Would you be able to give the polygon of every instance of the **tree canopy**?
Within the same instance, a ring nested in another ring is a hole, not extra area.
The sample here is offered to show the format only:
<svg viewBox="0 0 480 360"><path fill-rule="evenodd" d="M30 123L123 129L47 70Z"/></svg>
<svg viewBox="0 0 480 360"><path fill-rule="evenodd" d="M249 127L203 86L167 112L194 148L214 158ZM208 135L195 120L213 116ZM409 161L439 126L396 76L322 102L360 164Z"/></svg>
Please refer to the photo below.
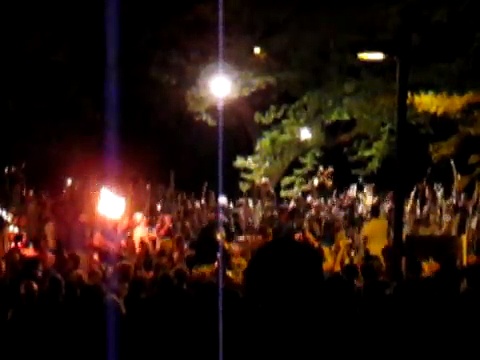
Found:
<svg viewBox="0 0 480 360"><path fill-rule="evenodd" d="M331 9L320 13L317 8L306 14L288 16L281 7L270 16L263 12L256 12L254 18L266 24L257 35L239 43L252 45L258 43L264 51L264 57L256 58L251 54L248 62L235 62L235 78L238 89L230 103L235 102L238 97L251 98L260 90L268 90L270 104L262 104L254 119L262 133L251 155L238 157L234 164L241 172L243 190L267 176L274 186L282 182L286 194L305 185L307 174L315 173L322 154L333 146L343 143L347 154L359 174L375 173L394 150L395 80L395 61L382 64L360 64L355 57L356 51L378 47L395 55L399 31L408 31L412 38L410 86L411 90L409 122L420 132L432 131L431 120L440 117L454 119L459 124L470 121L459 101L460 95L448 95L460 90L468 97L475 96L465 91L474 88L478 79L471 76L474 70L472 62L478 55L478 38L469 34L479 32L469 11L471 3L447 5L438 3L434 9L425 7L421 1L398 1L387 5L375 2L341 12ZM199 82L190 88L187 97L188 108L199 119L215 124L210 112L214 103L204 91L206 85ZM433 145L431 149L434 160L448 148L443 141ZM308 127L313 133L312 139L302 142L298 135L301 127ZM443 44L440 48L433 33L442 35ZM312 21L314 16L321 16L323 21ZM454 138L466 128L460 126ZM291 169L294 176L283 178ZM283 26L272 26L279 19ZM443 106L451 110L440 114ZM249 24L255 29L257 24L253 21ZM285 18L293 20L286 25ZM330 131L339 127L344 130ZM468 133L473 132L470 124ZM429 101L435 101L433 108ZM275 30L267 31L270 26Z"/></svg>
<svg viewBox="0 0 480 360"><path fill-rule="evenodd" d="M391 89L385 88L384 83L376 85L374 79L363 78L359 80L350 80L342 84L331 83L318 90L309 92L291 105L272 106L263 114L257 113L254 120L262 125L268 127L257 142L254 154L247 157L238 156L235 165L243 170L241 175L244 180L252 182L258 181L263 177L268 177L275 187L295 161L300 158L300 162L303 166L293 171L298 174L316 171L315 166L323 150L340 142L349 143L360 141L364 144L368 141L376 142L381 141L385 128L390 125L394 114L393 111L394 97ZM328 128L335 123L340 121L356 123L354 128L340 136L333 138L328 136ZM312 138L303 142L299 135L302 127L307 127L312 133ZM360 156L368 164L379 160L373 156L369 156L366 152ZM296 182L286 178L283 185L292 185Z"/></svg>
<svg viewBox="0 0 480 360"><path fill-rule="evenodd" d="M437 94L433 93L427 93L416 96L412 101L419 112L431 114L433 118L429 126L434 128L437 122L450 122L454 129L445 138L440 141L433 142L430 146L430 151L434 162L437 163L447 160L453 160L461 166L458 167L460 178L457 180L459 189L464 189L469 183L480 175L480 148L477 143L480 139L480 113L479 109L480 101L480 93L471 92L463 95L451 95L444 93Z"/></svg>

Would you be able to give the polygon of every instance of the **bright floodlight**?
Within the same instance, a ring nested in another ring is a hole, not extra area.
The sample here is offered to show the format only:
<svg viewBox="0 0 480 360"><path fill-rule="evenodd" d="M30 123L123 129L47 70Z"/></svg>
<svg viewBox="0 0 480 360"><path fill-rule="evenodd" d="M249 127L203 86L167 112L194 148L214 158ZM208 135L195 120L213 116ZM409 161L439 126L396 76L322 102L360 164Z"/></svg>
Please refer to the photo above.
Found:
<svg viewBox="0 0 480 360"><path fill-rule="evenodd" d="M254 46L253 49L254 56L255 54L256 56L261 55L262 51L261 47L259 46Z"/></svg>
<svg viewBox="0 0 480 360"><path fill-rule="evenodd" d="M357 54L357 58L361 61L381 61L385 60L386 56L386 54L382 52L378 51L363 51L365 52L360 52Z"/></svg>
<svg viewBox="0 0 480 360"><path fill-rule="evenodd" d="M300 129L300 133L299 136L301 141L306 141L311 139L312 138L312 134L311 130L307 127L303 127Z"/></svg>
<svg viewBox="0 0 480 360"><path fill-rule="evenodd" d="M108 219L113 220L120 220L124 214L126 207L126 202L125 198L118 195L114 193L106 187L102 187L100 191L99 199L97 209L98 213Z"/></svg>
<svg viewBox="0 0 480 360"><path fill-rule="evenodd" d="M210 92L214 96L219 99L223 99L227 97L231 93L232 89L232 82L229 77L224 74L217 74L212 77L209 83Z"/></svg>

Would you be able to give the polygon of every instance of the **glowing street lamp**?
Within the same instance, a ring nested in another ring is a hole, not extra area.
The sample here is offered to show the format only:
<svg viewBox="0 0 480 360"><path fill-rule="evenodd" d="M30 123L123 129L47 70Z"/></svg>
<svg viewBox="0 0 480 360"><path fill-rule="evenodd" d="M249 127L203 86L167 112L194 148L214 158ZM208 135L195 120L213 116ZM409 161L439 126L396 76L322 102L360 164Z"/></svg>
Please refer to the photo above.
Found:
<svg viewBox="0 0 480 360"><path fill-rule="evenodd" d="M224 99L230 95L232 91L232 87L233 87L231 79L225 74L220 73L215 75L210 79L209 83L209 87L211 94L219 100Z"/></svg>
<svg viewBox="0 0 480 360"><path fill-rule="evenodd" d="M106 187L101 188L97 206L97 210L99 214L110 220L120 220L123 216L125 212L126 208L126 199L116 194Z"/></svg>
<svg viewBox="0 0 480 360"><path fill-rule="evenodd" d="M379 62L384 61L387 57L385 53L378 51L363 51L365 52L361 52L357 53L357 57L360 61L369 62Z"/></svg>
<svg viewBox="0 0 480 360"><path fill-rule="evenodd" d="M307 141L312 139L312 133L310 129L311 128L305 127L301 127L299 135L300 141Z"/></svg>
<svg viewBox="0 0 480 360"><path fill-rule="evenodd" d="M407 166L404 159L403 150L408 147L407 140L407 111L408 87L410 68L410 55L412 43L412 34L406 31L401 34L400 43L397 45L398 51L393 58L396 63L396 93L396 140L395 138L397 160L394 193L394 204L399 205L394 207L394 215L393 244L394 248L403 249L404 213L405 207L403 206L407 194L404 188L404 183L402 175L405 173ZM365 51L357 53L357 57L360 61L367 62L382 62L387 59L387 55L380 51ZM394 262L395 272L401 275L401 262L399 256ZM403 251L397 251L393 253L399 254Z"/></svg>
<svg viewBox="0 0 480 360"><path fill-rule="evenodd" d="M259 46L254 46L253 49L253 54L256 56L260 56L262 53L262 48Z"/></svg>

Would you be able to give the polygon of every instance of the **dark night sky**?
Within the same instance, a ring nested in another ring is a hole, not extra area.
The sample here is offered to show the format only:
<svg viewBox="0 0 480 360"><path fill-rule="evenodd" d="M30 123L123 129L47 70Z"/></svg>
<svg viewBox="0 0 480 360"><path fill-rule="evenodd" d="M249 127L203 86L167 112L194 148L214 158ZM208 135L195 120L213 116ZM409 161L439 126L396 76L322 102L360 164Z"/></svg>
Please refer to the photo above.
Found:
<svg viewBox="0 0 480 360"><path fill-rule="evenodd" d="M101 156L104 146L103 93L105 60L104 6L102 1L74 1L69 2L53 1L40 2L32 1L10 3L2 8L3 42L5 52L2 57L1 113L5 134L2 144L3 164L26 162L31 181L46 183L57 177L70 173L97 172L102 166ZM213 184L216 177L216 158L215 129L194 120L191 115L185 113L184 94L175 87L159 86L152 81L152 65L156 59L173 51L182 37L172 32L177 17L188 12L188 1L177 4L142 4L124 0L121 9L121 43L119 63L121 112L120 133L121 158L129 176L133 173L153 179L168 181L170 169L175 171L178 187L197 191L206 180ZM228 125L226 134L227 164L227 178L233 178L231 163L234 156L231 150L247 152L250 144L237 128ZM212 51L216 51L216 43L211 43Z"/></svg>
<svg viewBox="0 0 480 360"><path fill-rule="evenodd" d="M62 176L98 172L102 167L104 129L103 106L105 57L104 2L99 0L31 1L9 1L1 4L2 44L0 98L0 116L2 120L1 163L8 164L26 161L31 182L46 184ZM214 58L216 49L215 16L211 22L201 20L202 11L191 13L197 1L166 2L123 1L121 9L121 45L119 62L121 115L120 128L121 157L128 176L133 174L167 182L170 170L175 170L178 188L199 191L204 181L214 184L216 179L216 152L215 129L194 120L185 110L185 89L192 84L193 69L207 58ZM359 9L352 2L338 1L327 6L305 1L293 3L285 1L296 17L309 16L309 22L325 22L323 33L335 40L335 23L346 25ZM242 2L244 29L227 18L227 35L243 33L250 41L288 26L288 21L280 19L275 26L258 26L262 15L262 9L272 9L271 1L252 1ZM229 193L237 189L236 174L231 165L236 154L250 152L252 143L241 121L233 119L226 124L226 176ZM238 105L245 117L251 117L254 109L250 102ZM166 75L176 78L172 85L159 80ZM272 19L276 14L267 10ZM255 28L257 33L248 33Z"/></svg>

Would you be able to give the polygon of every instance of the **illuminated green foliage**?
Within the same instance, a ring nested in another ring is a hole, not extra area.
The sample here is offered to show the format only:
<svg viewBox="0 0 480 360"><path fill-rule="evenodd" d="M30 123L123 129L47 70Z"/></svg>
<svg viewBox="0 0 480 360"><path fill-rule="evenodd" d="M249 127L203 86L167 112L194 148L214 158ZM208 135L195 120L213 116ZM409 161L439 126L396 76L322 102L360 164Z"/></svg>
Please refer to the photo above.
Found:
<svg viewBox="0 0 480 360"><path fill-rule="evenodd" d="M414 47L421 47L434 40L427 31L431 25L443 27L449 24L452 16L466 16L468 11L440 6L434 9L416 1L396 1L391 4L380 4L349 9L340 15L323 11L330 20L312 22L306 21L308 15L295 16L296 26L287 26L288 9L283 8L271 13L258 11L253 16L266 22L264 28L274 27L280 29L274 36L263 36L260 44L265 51L263 57L256 62L238 62L234 81L237 87L233 100L250 97L260 90L266 90L273 105L256 113L254 120L262 132L250 156L238 156L234 164L241 172L240 188L244 192L267 176L274 186L281 185L283 195L291 196L309 185L309 179L321 162L322 154L333 146L344 146L347 154L356 167L355 172L362 175L375 174L394 150L395 120L395 65L391 58L391 63L370 65L360 64L355 60L355 49L369 42L373 33L380 44L395 44L400 23L408 19ZM477 131L473 116L464 114L461 103L465 96L417 92L424 88L453 90L457 84L457 80L469 66L467 59L444 59L441 64L416 64L412 68L410 86L417 93L410 97L409 122L421 133L431 131L431 121L440 117L453 119L459 123L458 133L445 142L432 144L431 153L435 161L453 156L466 137ZM206 87L200 83L187 92L187 108L200 120L215 126L213 113L215 101L205 91ZM332 136L330 131L339 121L352 122L354 126ZM300 141L299 132L303 126L312 130L312 140ZM476 94L465 95L472 102ZM239 41L242 46L249 42L244 39ZM439 104L435 96L444 99ZM341 17L343 21L335 21L336 17Z"/></svg>
<svg viewBox="0 0 480 360"><path fill-rule="evenodd" d="M284 195L301 190L307 183L307 176L317 169L323 149L344 142L355 142L361 138L362 151L355 155L357 161L364 163L367 171L375 171L389 150L389 131L394 113L394 97L391 89L385 88L384 84L375 84L373 79L365 78L361 80L348 80L342 84L333 82L325 86L320 90L310 92L292 104L279 106L272 106L264 113L256 113L255 122L268 127L257 142L254 153L250 156L237 158L235 166L241 170L242 187L259 181L264 177L268 177L274 186L281 183ZM354 129L333 139L327 135L329 127L339 121L353 121L357 124ZM302 127L308 127L313 135L310 140L302 141L299 135ZM298 162L299 166L290 174L286 174L292 165Z"/></svg>

